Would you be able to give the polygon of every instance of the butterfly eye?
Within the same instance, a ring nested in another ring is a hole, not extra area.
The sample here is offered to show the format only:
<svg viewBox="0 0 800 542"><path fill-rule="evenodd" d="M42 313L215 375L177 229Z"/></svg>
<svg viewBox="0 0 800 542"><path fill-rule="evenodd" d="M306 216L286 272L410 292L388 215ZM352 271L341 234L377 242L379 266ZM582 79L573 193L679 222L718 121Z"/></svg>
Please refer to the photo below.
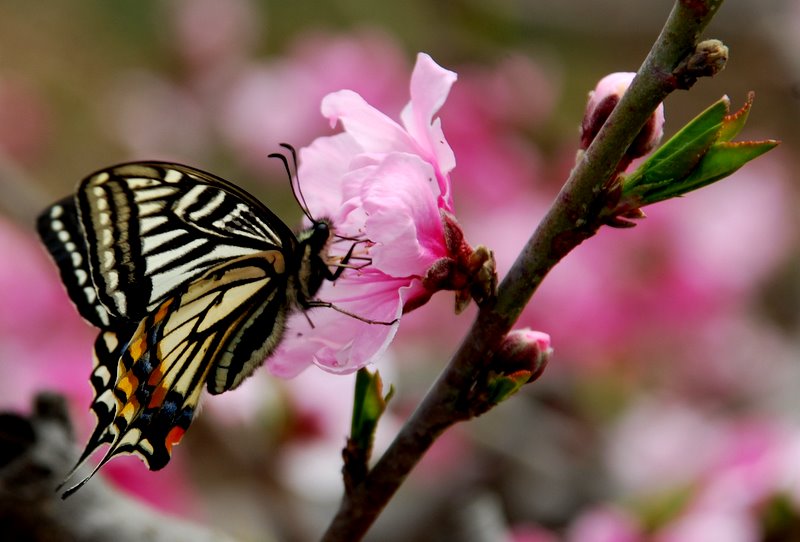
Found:
<svg viewBox="0 0 800 542"><path fill-rule="evenodd" d="M314 236L317 237L327 239L330 235L330 227L328 223L324 221L314 223Z"/></svg>

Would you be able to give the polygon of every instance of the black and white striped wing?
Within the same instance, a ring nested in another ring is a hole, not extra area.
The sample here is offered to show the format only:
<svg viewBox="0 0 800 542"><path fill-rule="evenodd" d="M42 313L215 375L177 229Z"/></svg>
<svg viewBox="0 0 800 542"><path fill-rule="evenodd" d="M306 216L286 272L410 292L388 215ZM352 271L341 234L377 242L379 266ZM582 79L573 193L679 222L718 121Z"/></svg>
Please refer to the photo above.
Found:
<svg viewBox="0 0 800 542"><path fill-rule="evenodd" d="M80 222L84 233L91 278L99 300L112 317L133 321L140 320L161 305L178 290L211 268L225 261L259 252L276 250L292 255L297 243L294 233L259 201L240 188L218 177L197 169L172 163L139 162L126 164L99 171L82 181L75 198Z"/></svg>
<svg viewBox="0 0 800 542"><path fill-rule="evenodd" d="M96 394L92 409L98 417L97 427L80 459L79 464L104 443L110 445L105 456L89 476L66 492L65 496L78 489L107 461L119 454L134 454L140 456L151 470L163 468L170 459L172 447L179 442L193 419L203 387L216 394L236 387L259 366L280 341L287 309L285 264L281 251L268 251L234 259L211 269L163 302L136 327L123 343L120 334L100 333L95 348L95 367L91 377Z"/></svg>
<svg viewBox="0 0 800 542"><path fill-rule="evenodd" d="M112 316L100 301L91 278L91 272L85 237L77 211L74 197L70 196L49 207L37 220L37 229L41 239L57 264L63 284L81 316L95 326L104 329L115 327L112 322Z"/></svg>

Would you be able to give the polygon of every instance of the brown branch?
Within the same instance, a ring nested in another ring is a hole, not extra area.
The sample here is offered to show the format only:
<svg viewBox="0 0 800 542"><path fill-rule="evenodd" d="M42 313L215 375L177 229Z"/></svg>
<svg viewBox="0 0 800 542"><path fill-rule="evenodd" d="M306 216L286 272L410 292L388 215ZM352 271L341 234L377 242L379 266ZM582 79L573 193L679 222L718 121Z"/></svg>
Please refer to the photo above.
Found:
<svg viewBox="0 0 800 542"><path fill-rule="evenodd" d="M584 153L546 215L530 239L500 286L495 300L482 306L474 324L456 353L417 409L407 421L391 445L363 481L344 497L339 510L323 537L324 542L353 542L361 539L412 469L440 434L455 423L469 418L469 410L465 397L488 358L511 328L547 273L568 253L583 241L594 235L600 225L596 215L602 205L602 188L627 149L658 104L672 91L689 86L686 79L677 73L695 53L700 35L724 0L678 0L660 34L630 87L591 145ZM695 74L704 73L694 65Z"/></svg>

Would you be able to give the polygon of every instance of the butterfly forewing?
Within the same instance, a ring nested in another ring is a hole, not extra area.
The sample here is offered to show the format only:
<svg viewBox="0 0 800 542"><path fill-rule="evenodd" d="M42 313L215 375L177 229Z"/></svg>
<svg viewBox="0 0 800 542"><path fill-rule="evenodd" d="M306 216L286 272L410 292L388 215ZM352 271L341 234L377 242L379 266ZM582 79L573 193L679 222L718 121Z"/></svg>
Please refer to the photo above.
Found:
<svg viewBox="0 0 800 542"><path fill-rule="evenodd" d="M102 329L108 328L112 322L112 316L100 302L92 280L86 243L73 197L68 197L51 206L37 219L37 231L58 266L61 278L80 315L92 324Z"/></svg>
<svg viewBox="0 0 800 542"><path fill-rule="evenodd" d="M183 166L153 162L126 164L98 172L84 180L76 195L79 214L86 236L92 279L101 302L113 315L133 320L140 319L157 307L176 290L212 267L231 258L268 250L292 251L296 242L292 231L262 204L238 187L207 173Z"/></svg>

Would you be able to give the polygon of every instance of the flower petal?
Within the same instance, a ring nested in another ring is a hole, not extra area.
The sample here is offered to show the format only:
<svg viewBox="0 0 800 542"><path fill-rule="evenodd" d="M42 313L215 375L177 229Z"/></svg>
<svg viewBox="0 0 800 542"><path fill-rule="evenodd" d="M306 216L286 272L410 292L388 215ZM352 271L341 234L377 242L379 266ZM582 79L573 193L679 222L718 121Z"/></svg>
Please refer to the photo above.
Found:
<svg viewBox="0 0 800 542"><path fill-rule="evenodd" d="M455 166L455 156L444 136L439 119L434 117L444 103L457 76L454 72L442 68L427 54L419 53L411 79L411 100L401 114L402 123L424 152L422 155L432 163L437 164L442 175L449 173ZM442 188L442 194L448 194L449 190Z"/></svg>
<svg viewBox="0 0 800 542"><path fill-rule="evenodd" d="M398 277L411 276L423 276L429 267L438 259L446 256L443 226L437 205L434 181L435 177L432 166L417 156L395 153L388 156L373 172L369 183L365 185L362 200L367 217L365 226L367 237L376 244L370 249L373 267L389 275Z"/></svg>
<svg viewBox="0 0 800 542"><path fill-rule="evenodd" d="M345 131L368 153L384 153L398 150L416 153L417 144L399 124L367 103L359 94L349 90L342 90L323 97L321 109L322 114L330 120L332 128L337 121L341 122Z"/></svg>
<svg viewBox="0 0 800 542"><path fill-rule="evenodd" d="M342 276L334 283L325 283L318 297L360 317L378 322L395 322L391 324L368 323L330 308L320 308L306 314L296 313L289 318L284 338L275 355L267 359L267 366L274 375L285 378L289 378L298 374L313 363L330 372L337 373L350 373L374 361L383 354L396 333L406 291L411 290L408 279L394 279L377 272L355 273L351 276Z"/></svg>
<svg viewBox="0 0 800 542"><path fill-rule="evenodd" d="M353 154L359 152L359 146L346 132L334 136L318 138L307 147L302 148L299 152L299 163L297 175L298 184L313 216L318 217L324 216L334 219L338 216L343 200L340 185L341 180L348 170L350 161Z"/></svg>

